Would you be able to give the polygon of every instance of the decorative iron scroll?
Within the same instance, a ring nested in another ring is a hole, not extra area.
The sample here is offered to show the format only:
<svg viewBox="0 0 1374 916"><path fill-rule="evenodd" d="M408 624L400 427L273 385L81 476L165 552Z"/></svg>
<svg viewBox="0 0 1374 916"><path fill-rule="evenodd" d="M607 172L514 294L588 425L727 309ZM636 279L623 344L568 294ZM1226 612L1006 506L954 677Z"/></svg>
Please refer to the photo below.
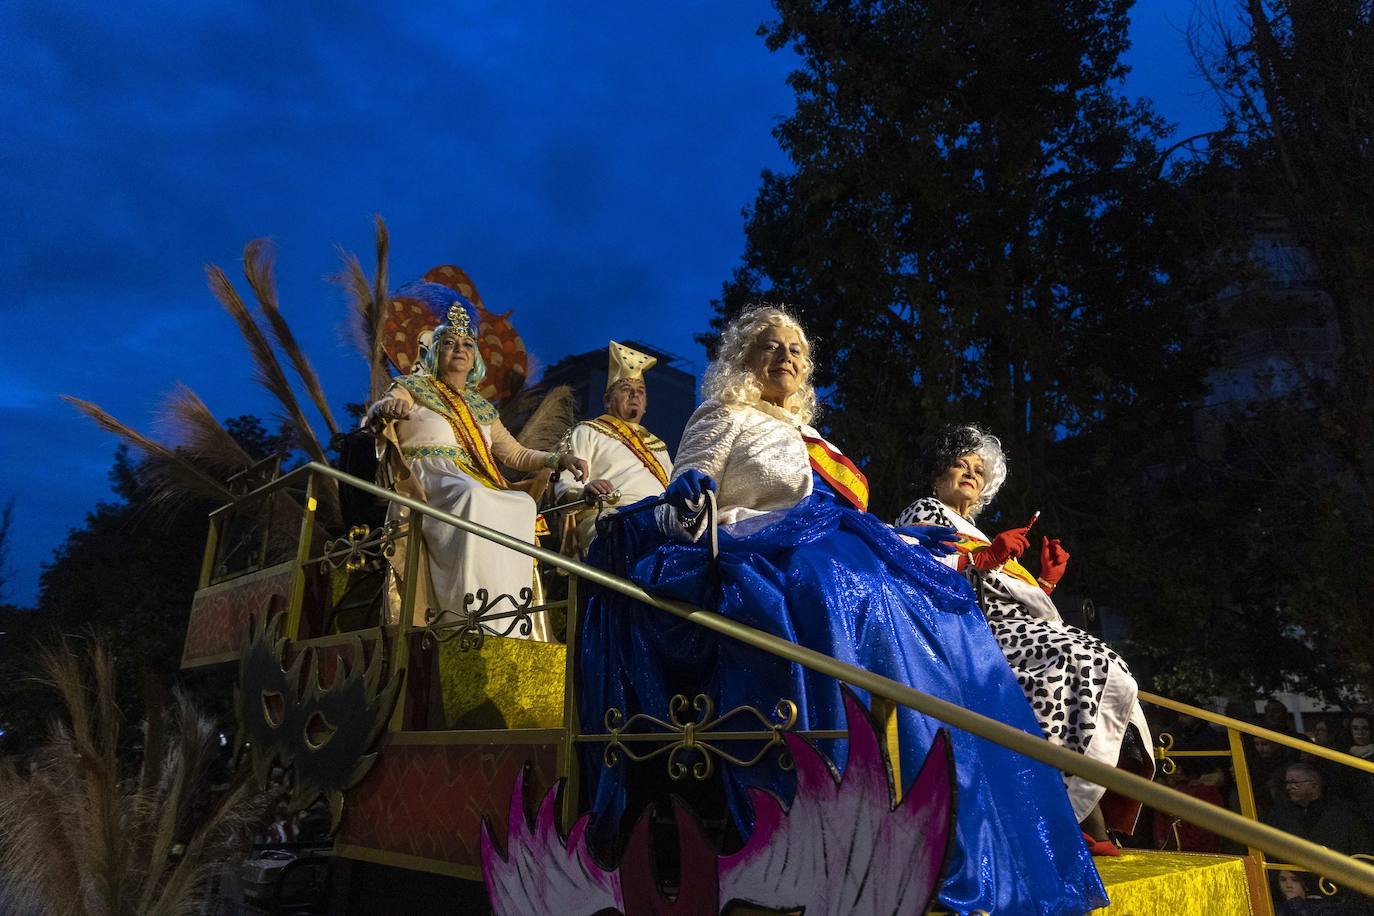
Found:
<svg viewBox="0 0 1374 916"><path fill-rule="evenodd" d="M1319 876L1318 885L1321 893L1327 896L1333 896L1339 891L1339 887L1327 877L1323 876ZM1349 857L1366 862L1374 863L1374 856L1362 853L1352 853Z"/></svg>
<svg viewBox="0 0 1374 916"><path fill-rule="evenodd" d="M522 588L518 597L503 592L492 598L486 588L464 595L464 609L461 615L451 610L427 608L425 612L426 625L422 630L426 645L432 642L447 643L457 638L459 651L480 650L488 634L505 638L518 631L520 637L529 637L533 628L532 612L533 600L533 588ZM513 610L497 613L492 612L504 602L509 602Z"/></svg>
<svg viewBox="0 0 1374 916"><path fill-rule="evenodd" d="M623 756L636 763L646 761L667 754L669 778L680 781L688 774L688 767L679 760L680 755L693 752L701 758L689 767L696 780L708 779L714 770L713 755L737 766L748 767L757 764L773 747L784 745L783 733L795 727L798 714L797 704L789 699L780 699L773 711L771 719L752 706L739 706L713 719L713 701L704 694L698 694L689 704L696 719L684 722L689 703L686 695L677 694L670 699L668 721L640 713L626 719L622 710L612 707L605 712L604 723L610 737L602 755L606 766L617 766ZM662 733L662 744L648 753L636 753L625 739L635 735L655 735L655 730L635 730L636 725L646 725ZM738 757L722 749L718 742L727 741L764 740L763 746L751 758ZM727 732L721 727L734 718L748 715L766 730L758 732ZM790 754L784 749L779 756L779 765L790 770L794 765Z"/></svg>
<svg viewBox="0 0 1374 916"><path fill-rule="evenodd" d="M1155 735L1156 745L1154 749L1156 758L1159 762L1159 771L1165 775L1173 775L1177 769L1177 765L1174 759L1170 756L1174 743L1174 737L1169 732L1160 732Z"/></svg>
<svg viewBox="0 0 1374 916"><path fill-rule="evenodd" d="M328 567L338 569L341 565L348 573L362 568L370 560L394 556L400 525L395 520L387 522L374 532L368 525L352 526L345 537L328 540L324 546L324 553L320 561L321 569Z"/></svg>

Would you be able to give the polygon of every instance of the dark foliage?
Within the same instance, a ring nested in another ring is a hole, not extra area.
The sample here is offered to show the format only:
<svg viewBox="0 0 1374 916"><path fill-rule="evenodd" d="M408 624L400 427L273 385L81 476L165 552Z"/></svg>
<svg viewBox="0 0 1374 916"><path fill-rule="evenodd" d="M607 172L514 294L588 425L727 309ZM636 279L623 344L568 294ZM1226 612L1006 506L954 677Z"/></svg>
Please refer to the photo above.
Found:
<svg viewBox="0 0 1374 916"><path fill-rule="evenodd" d="M1269 393L1222 418L1225 446L1219 457L1246 486L1241 518L1266 519L1269 548L1247 570L1272 588L1268 596L1254 595L1248 609L1266 604L1319 660L1314 686L1353 685L1374 696L1374 610L1363 590L1374 570L1374 281L1374 8L1368 2L1289 3L1245 0L1238 21L1200 19L1191 33L1200 71L1209 76L1228 118L1229 140L1216 145L1213 158L1257 218L1277 221L1299 254L1292 262L1270 267L1259 294L1250 297L1251 331L1270 326L1274 369L1260 381Z"/></svg>
<svg viewBox="0 0 1374 916"><path fill-rule="evenodd" d="M744 260L725 287L713 327L759 298L793 305L815 338L826 431L865 467L878 513L890 517L921 491L915 451L924 434L947 422L978 423L1003 439L1011 463L1008 484L979 523L995 532L1043 511L1036 533L1061 537L1074 556L1060 598L1088 595L1128 620L1135 631L1127 652L1146 681L1192 697L1295 685L1330 694L1352 679L1352 667L1333 665L1334 643L1312 632L1328 628L1350 643L1348 592L1367 577L1341 581L1345 552L1330 549L1352 533L1336 511L1313 517L1312 487L1292 486L1293 477L1320 475L1330 459L1301 451L1305 433L1279 444L1257 441L1255 432L1279 421L1280 401L1257 397L1234 416L1202 410L1215 359L1231 356L1246 315L1223 315L1226 299L1269 282L1251 261L1252 235L1267 202L1254 195L1270 155L1236 122L1214 139L1211 157L1177 158L1192 146L1166 143L1169 131L1145 103L1121 97L1128 0L884 3L777 0L778 17L760 30L771 48L793 47L803 64L790 78L797 108L774 132L793 165L786 174L767 172L747 217ZM1352 164L1349 138L1336 139L1338 166L1365 184L1347 187L1341 208L1330 195L1318 198L1346 225L1352 204L1363 206L1374 183ZM1347 450L1374 415L1350 410L1336 424ZM1294 78L1293 113L1314 85ZM1310 64L1290 41L1287 62L1299 70ZM1245 440L1245 449L1214 448L1216 438ZM1306 137L1308 153L1330 138ZM1374 246L1357 234L1365 259Z"/></svg>
<svg viewBox="0 0 1374 916"><path fill-rule="evenodd" d="M1148 426L1198 392L1201 364L1185 346L1193 304L1206 298L1190 266L1199 249L1194 214L1174 186L1161 180L1157 144L1165 128L1145 105L1116 95L1129 2L922 4L779 2L780 19L765 28L768 42L775 49L790 44L802 55L805 66L791 76L798 108L776 131L796 169L787 175L767 173L748 220L744 263L727 286L719 309L723 316L760 297L791 302L819 339L819 380L831 409L825 424L866 462L879 510L890 514L911 497L913 444L926 430L945 421L981 422L1007 442L1017 470L1005 500L1021 511L1033 495L1064 514L1086 511L1064 482L1062 468L1046 459L1056 439L1085 435L1115 423Z"/></svg>

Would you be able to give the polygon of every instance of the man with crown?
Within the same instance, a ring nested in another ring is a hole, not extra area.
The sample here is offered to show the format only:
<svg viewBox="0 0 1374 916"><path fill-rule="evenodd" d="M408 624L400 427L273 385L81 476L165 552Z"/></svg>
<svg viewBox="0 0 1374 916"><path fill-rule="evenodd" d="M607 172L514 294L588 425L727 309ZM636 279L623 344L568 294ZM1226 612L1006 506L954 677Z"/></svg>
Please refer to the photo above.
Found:
<svg viewBox="0 0 1374 916"><path fill-rule="evenodd" d="M425 285L441 290L449 307L446 322L420 336L420 357L412 373L395 378L385 396L370 407L369 416L385 423L382 436L396 448L408 474L397 474L397 491L463 518L534 544L537 518L535 499L508 483L497 463L519 471L560 470L579 480L587 480L587 463L573 454L544 452L522 447L502 423L495 407L476 391L487 370L478 350L474 307L460 294L433 284ZM427 517L421 523L426 557L417 586L414 623L424 625L427 608L438 614L463 614L464 596L485 589L492 598L505 593L518 598L521 590L535 586L532 558ZM517 627L508 635L546 641L553 639L546 613L538 613L528 633Z"/></svg>
<svg viewBox="0 0 1374 916"><path fill-rule="evenodd" d="M587 459L591 479L583 486L568 472L561 473L555 482L555 494L560 503L587 496L589 504L619 491L619 503L627 505L648 497L662 494L672 472L672 461L665 443L640 425L647 410L647 395L643 373L656 364L656 358L614 341L609 341L608 384L604 394L605 413L599 417L581 422L572 429L569 440L571 452ZM595 507L577 513L564 539L563 552L583 558L595 531Z"/></svg>

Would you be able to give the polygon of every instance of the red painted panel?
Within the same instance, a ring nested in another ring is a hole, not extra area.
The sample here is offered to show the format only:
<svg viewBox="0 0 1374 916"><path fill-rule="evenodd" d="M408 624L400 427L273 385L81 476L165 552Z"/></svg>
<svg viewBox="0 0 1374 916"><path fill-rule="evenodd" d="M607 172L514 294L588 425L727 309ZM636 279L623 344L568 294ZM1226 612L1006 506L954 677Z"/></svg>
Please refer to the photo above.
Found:
<svg viewBox="0 0 1374 916"><path fill-rule="evenodd" d="M542 797L555 778L557 748L553 744L484 745L387 745L363 783L347 795L343 822L337 837L337 843L480 868L480 826L483 816L490 818L502 845L505 841L507 813L516 776L527 761L534 769L526 784L533 798Z"/></svg>
<svg viewBox="0 0 1374 916"><path fill-rule="evenodd" d="M263 615L285 607L292 583L292 569L288 567L277 573L264 576L250 576L200 590L193 599L182 657L183 668L217 656L239 652L250 614Z"/></svg>

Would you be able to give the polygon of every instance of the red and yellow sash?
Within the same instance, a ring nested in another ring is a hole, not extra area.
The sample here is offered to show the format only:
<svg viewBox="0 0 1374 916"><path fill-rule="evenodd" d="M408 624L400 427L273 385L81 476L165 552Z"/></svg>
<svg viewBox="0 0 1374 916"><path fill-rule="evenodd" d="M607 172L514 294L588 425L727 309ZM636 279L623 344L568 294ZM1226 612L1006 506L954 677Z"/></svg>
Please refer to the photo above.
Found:
<svg viewBox="0 0 1374 916"><path fill-rule="evenodd" d="M662 486L666 487L668 483L667 473L646 443L640 432L619 418L606 414L594 420L587 421L590 425L625 445L655 477Z"/></svg>
<svg viewBox="0 0 1374 916"><path fill-rule="evenodd" d="M491 489L509 489L509 484L501 473L482 434L479 426L468 404L439 379L435 376L432 380L435 388L449 409L444 415L458 442L472 459L472 464L464 468L476 479Z"/></svg>
<svg viewBox="0 0 1374 916"><path fill-rule="evenodd" d="M860 511L866 511L869 500L869 486L865 476L852 461L824 439L803 435L811 467L844 498L850 502Z"/></svg>
<svg viewBox="0 0 1374 916"><path fill-rule="evenodd" d="M1034 587L1040 587L1035 576L1031 573L1015 559L1010 559L1001 566L999 571ZM957 541L952 542L960 553L971 558L973 554L990 546L990 542L960 532Z"/></svg>

